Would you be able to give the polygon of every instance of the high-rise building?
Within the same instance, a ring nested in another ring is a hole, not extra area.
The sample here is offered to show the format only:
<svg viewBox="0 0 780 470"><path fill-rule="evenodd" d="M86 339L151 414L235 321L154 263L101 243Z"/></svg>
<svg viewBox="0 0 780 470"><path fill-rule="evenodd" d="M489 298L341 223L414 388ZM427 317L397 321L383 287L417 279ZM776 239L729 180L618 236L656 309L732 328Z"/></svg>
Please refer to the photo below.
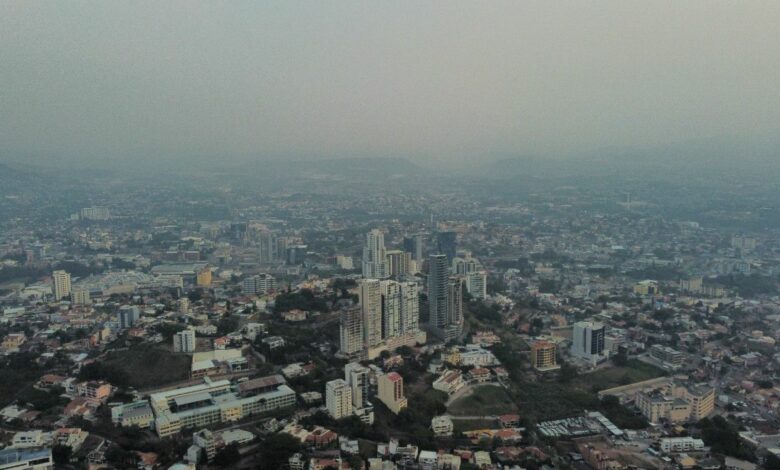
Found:
<svg viewBox="0 0 780 470"><path fill-rule="evenodd" d="M278 261L279 257L277 238L275 233L268 231L263 231L258 234L259 260L260 263L269 264Z"/></svg>
<svg viewBox="0 0 780 470"><path fill-rule="evenodd" d="M403 384L403 379L397 372L389 372L391 373L381 375L377 378L378 392L377 396L394 414L398 414L403 409L407 407L407 400L404 395Z"/></svg>
<svg viewBox="0 0 780 470"><path fill-rule="evenodd" d="M572 340L572 355L592 362L596 362L604 356L605 338L605 328L603 324L592 322L578 322L573 325Z"/></svg>
<svg viewBox="0 0 780 470"><path fill-rule="evenodd" d="M437 332L437 336L441 336L440 332L444 330L448 323L447 305L448 303L448 264L446 255L440 254L430 255L429 262L428 287L429 319L429 324L432 329Z"/></svg>
<svg viewBox="0 0 780 470"><path fill-rule="evenodd" d="M537 341L531 345L531 362L533 367L538 370L543 371L555 369L559 368L557 364L556 355L556 346L554 343L546 341Z"/></svg>
<svg viewBox="0 0 780 470"><path fill-rule="evenodd" d="M356 408L363 408L370 405L369 398L369 393L370 385L369 378L370 370L366 367L357 362L350 362L345 367L345 380L352 390L352 405Z"/></svg>
<svg viewBox="0 0 780 470"><path fill-rule="evenodd" d="M415 261L422 262L423 258L423 234L415 234L404 238L403 243L403 247L404 251L410 253L411 259Z"/></svg>
<svg viewBox="0 0 780 470"><path fill-rule="evenodd" d="M384 242L384 235L379 229L372 229L366 236L365 244L363 249L362 266L362 273L364 278L381 279L388 277L386 253Z"/></svg>
<svg viewBox="0 0 780 470"><path fill-rule="evenodd" d="M173 346L174 352L181 353L191 353L195 351L196 344L195 329L188 328L174 334L173 341Z"/></svg>
<svg viewBox="0 0 780 470"><path fill-rule="evenodd" d="M132 327L140 317L140 309L136 306L128 305L120 307L117 313L117 318L119 325L120 329L124 329Z"/></svg>
<svg viewBox="0 0 780 470"><path fill-rule="evenodd" d="M352 415L352 390L344 379L336 379L326 383L326 407L329 414L335 419L341 419Z"/></svg>
<svg viewBox="0 0 780 470"><path fill-rule="evenodd" d="M448 259L452 260L456 257L457 247L457 232L448 231L437 233L436 239L437 243L437 253L446 255Z"/></svg>
<svg viewBox="0 0 780 470"><path fill-rule="evenodd" d="M397 279L409 274L411 262L410 254L401 250L386 250L386 256L387 264L386 262L388 276Z"/></svg>
<svg viewBox="0 0 780 470"><path fill-rule="evenodd" d="M375 279L363 279L359 285L359 300L362 316L363 340L365 347L371 348L375 347L381 343L383 338L382 331L382 308L381 285L379 280Z"/></svg>
<svg viewBox="0 0 780 470"><path fill-rule="evenodd" d="M466 287L468 292L474 299L483 300L487 298L486 285L487 287L487 273L484 271L477 271L466 274Z"/></svg>
<svg viewBox="0 0 780 470"><path fill-rule="evenodd" d="M462 330L462 325L464 320L463 309L463 288L464 282L462 277L452 277L449 279L448 292L448 307L447 311L449 327L451 329L455 329L455 335L459 335Z"/></svg>
<svg viewBox="0 0 780 470"><path fill-rule="evenodd" d="M57 301L61 300L66 297L70 296L72 291L71 282L71 277L69 273L63 270L57 270L52 273L54 292L54 299Z"/></svg>
<svg viewBox="0 0 780 470"><path fill-rule="evenodd" d="M401 329L401 334L414 334L418 333L420 328L419 321L419 301L420 296L419 291L419 286L413 282L399 283L400 287Z"/></svg>
<svg viewBox="0 0 780 470"><path fill-rule="evenodd" d="M402 332L401 321L401 287L399 283L394 281L385 280L380 282L381 302L382 330L381 336L383 340L394 337L400 336Z"/></svg>
<svg viewBox="0 0 780 470"><path fill-rule="evenodd" d="M364 348L363 335L363 326L361 307L357 305L342 309L340 319L340 352L348 356L353 356L362 352Z"/></svg>

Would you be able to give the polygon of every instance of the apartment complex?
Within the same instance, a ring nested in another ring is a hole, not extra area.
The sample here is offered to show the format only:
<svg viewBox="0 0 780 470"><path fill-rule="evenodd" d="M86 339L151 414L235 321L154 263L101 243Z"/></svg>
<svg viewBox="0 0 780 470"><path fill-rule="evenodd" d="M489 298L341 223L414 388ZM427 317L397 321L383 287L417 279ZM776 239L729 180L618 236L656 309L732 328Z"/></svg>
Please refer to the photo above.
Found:
<svg viewBox="0 0 780 470"><path fill-rule="evenodd" d="M174 334L173 339L173 351L179 353L191 353L195 351L196 341L195 330L191 328L187 328Z"/></svg>
<svg viewBox="0 0 780 470"><path fill-rule="evenodd" d="M326 407L329 414L335 419L341 419L352 415L352 390L344 379L336 379L326 383Z"/></svg>
<svg viewBox="0 0 780 470"><path fill-rule="evenodd" d="M673 423L680 423L690 421L697 421L711 414L714 409L715 399L715 392L713 388L705 385L682 385L671 383L666 386L647 391L640 391L636 394L635 405L651 423L657 423L663 420Z"/></svg>

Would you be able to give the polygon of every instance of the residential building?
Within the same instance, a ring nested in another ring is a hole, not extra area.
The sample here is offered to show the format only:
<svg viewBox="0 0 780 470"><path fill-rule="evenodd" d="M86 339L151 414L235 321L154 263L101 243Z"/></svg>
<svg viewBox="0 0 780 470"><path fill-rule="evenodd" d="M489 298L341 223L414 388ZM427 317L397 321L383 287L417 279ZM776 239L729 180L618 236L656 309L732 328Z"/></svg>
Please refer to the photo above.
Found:
<svg viewBox="0 0 780 470"><path fill-rule="evenodd" d="M112 421L113 423L124 427L137 426L140 428L151 428L154 422L154 415L149 402L145 400L125 404L111 407Z"/></svg>
<svg viewBox="0 0 780 470"><path fill-rule="evenodd" d="M336 379L326 383L326 408L329 414L335 419L341 419L352 415L352 391L349 385L342 379Z"/></svg>
<svg viewBox="0 0 780 470"><path fill-rule="evenodd" d="M242 283L242 290L244 294L251 295L262 295L275 290L277 286L276 280L272 275L265 273L245 278Z"/></svg>
<svg viewBox="0 0 780 470"><path fill-rule="evenodd" d="M196 341L195 330L191 328L187 328L175 333L173 337L173 350L177 353L194 353L196 346Z"/></svg>
<svg viewBox="0 0 780 470"><path fill-rule="evenodd" d="M452 436L454 430L454 426L452 421L449 416L444 415L442 416L436 416L432 418L431 427L436 437L443 437Z"/></svg>
<svg viewBox="0 0 780 470"><path fill-rule="evenodd" d="M485 300L487 297L487 293L486 289L487 285L487 273L484 271L477 271L466 274L466 285L467 291L474 299L481 300Z"/></svg>
<svg viewBox="0 0 780 470"><path fill-rule="evenodd" d="M668 453L699 451L704 450L704 443L701 439L697 439L687 436L685 437L661 438L660 441L660 448L663 452Z"/></svg>
<svg viewBox="0 0 780 470"><path fill-rule="evenodd" d="M365 244L363 249L362 266L362 271L363 277L371 279L382 279L388 277L389 273L387 265L386 251L384 241L384 234L379 229L374 229L366 234Z"/></svg>
<svg viewBox="0 0 780 470"><path fill-rule="evenodd" d="M133 327L140 317L140 311L139 307L131 305L127 305L120 307L117 313L117 319L119 324L119 328L122 330Z"/></svg>
<svg viewBox="0 0 780 470"><path fill-rule="evenodd" d="M361 306L357 305L348 307L342 309L340 315L340 352L344 355L351 357L360 354L364 350L363 329L363 319Z"/></svg>
<svg viewBox="0 0 780 470"><path fill-rule="evenodd" d="M397 372L391 372L387 374L381 375L377 378L378 390L378 397L393 413L397 414L407 406L407 400L404 395L403 386L403 378Z"/></svg>
<svg viewBox="0 0 780 470"><path fill-rule="evenodd" d="M71 295L72 290L71 281L71 277L69 273L63 270L57 270L52 273L54 300L59 301Z"/></svg>

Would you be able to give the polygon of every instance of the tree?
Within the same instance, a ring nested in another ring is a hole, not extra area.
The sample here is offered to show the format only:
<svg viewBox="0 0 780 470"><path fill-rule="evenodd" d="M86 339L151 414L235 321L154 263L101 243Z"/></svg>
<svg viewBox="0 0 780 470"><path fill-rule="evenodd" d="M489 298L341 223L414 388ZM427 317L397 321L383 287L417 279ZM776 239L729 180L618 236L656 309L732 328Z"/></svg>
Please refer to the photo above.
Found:
<svg viewBox="0 0 780 470"><path fill-rule="evenodd" d="M60 465L66 465L70 460L72 454L72 450L70 446L60 445L62 444L56 444L52 449L52 457L55 464Z"/></svg>
<svg viewBox="0 0 780 470"><path fill-rule="evenodd" d="M300 450L300 441L291 435L284 433L280 433L269 436L262 444L257 465L258 470L275 470L285 467L290 456Z"/></svg>
<svg viewBox="0 0 780 470"><path fill-rule="evenodd" d="M238 444L233 443L226 446L216 453L213 464L220 467L231 468L242 459L240 454Z"/></svg>

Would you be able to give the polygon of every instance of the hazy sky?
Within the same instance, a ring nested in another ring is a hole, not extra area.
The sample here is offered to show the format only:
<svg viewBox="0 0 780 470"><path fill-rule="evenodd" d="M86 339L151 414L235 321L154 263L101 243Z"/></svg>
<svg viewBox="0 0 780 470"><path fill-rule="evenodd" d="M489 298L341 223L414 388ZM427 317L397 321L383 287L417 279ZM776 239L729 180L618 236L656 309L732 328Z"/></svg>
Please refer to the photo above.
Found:
<svg viewBox="0 0 780 470"><path fill-rule="evenodd" d="M780 1L487 1L337 1L333 2L263 1L58 1L5 0L0 3L0 156L41 155L63 158L84 157L277 157L401 156L420 161L477 158L494 155L569 153L606 146L633 146L725 136L764 137L780 134Z"/></svg>

